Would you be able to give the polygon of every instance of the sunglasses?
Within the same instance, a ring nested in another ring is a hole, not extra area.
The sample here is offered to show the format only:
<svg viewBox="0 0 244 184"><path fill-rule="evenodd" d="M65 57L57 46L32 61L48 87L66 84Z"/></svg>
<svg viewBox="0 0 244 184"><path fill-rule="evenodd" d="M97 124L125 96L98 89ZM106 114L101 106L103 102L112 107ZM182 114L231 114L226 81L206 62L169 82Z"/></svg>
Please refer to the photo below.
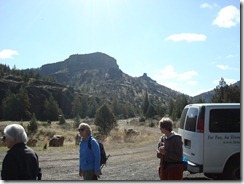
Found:
<svg viewBox="0 0 244 184"><path fill-rule="evenodd" d="M5 141L6 139L6 137L4 135L2 138L2 141Z"/></svg>
<svg viewBox="0 0 244 184"><path fill-rule="evenodd" d="M82 132L86 129L83 128L79 128L81 129L78 129L78 131Z"/></svg>

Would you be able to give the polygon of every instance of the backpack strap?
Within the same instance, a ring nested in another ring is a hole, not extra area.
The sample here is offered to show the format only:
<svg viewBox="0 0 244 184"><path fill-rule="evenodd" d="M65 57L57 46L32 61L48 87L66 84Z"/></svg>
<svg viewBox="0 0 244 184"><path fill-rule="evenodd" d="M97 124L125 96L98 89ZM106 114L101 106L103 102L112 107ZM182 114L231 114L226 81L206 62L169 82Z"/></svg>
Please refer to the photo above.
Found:
<svg viewBox="0 0 244 184"><path fill-rule="evenodd" d="M88 141L88 147L90 150L92 145L91 144L91 136Z"/></svg>

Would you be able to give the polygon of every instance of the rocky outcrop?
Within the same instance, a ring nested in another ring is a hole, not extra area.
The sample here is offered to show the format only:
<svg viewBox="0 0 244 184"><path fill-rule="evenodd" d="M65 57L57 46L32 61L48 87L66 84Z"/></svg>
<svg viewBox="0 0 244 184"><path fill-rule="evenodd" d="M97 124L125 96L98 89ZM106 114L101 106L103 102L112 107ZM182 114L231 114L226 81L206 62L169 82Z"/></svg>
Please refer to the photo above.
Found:
<svg viewBox="0 0 244 184"><path fill-rule="evenodd" d="M49 143L49 147L59 147L63 146L64 140L65 139L64 136L60 135L55 135L50 139Z"/></svg>

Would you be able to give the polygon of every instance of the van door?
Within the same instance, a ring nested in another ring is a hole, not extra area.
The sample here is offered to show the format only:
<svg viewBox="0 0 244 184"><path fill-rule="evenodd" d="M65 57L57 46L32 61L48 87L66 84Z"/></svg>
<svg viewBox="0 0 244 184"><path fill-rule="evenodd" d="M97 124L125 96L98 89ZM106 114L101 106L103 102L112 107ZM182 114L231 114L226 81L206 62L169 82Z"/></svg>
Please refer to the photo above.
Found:
<svg viewBox="0 0 244 184"><path fill-rule="evenodd" d="M233 107L227 106L214 106L212 107L206 108L206 114L205 119L206 125L204 141L204 157L205 155L203 172L212 173L222 173L226 163L229 158L236 153L240 152L240 107L236 106L237 107L231 106Z"/></svg>
<svg viewBox="0 0 244 184"><path fill-rule="evenodd" d="M193 163L200 167L196 167L192 168L189 165L188 169L189 171L194 172L201 172L201 167L203 164L203 133L201 132L197 132L197 127L199 119L200 112L201 110L201 106L188 106L182 113L181 121L179 131L177 132L182 135L183 141L183 150L184 156L186 156L189 162L187 163ZM183 117L185 112L185 118Z"/></svg>

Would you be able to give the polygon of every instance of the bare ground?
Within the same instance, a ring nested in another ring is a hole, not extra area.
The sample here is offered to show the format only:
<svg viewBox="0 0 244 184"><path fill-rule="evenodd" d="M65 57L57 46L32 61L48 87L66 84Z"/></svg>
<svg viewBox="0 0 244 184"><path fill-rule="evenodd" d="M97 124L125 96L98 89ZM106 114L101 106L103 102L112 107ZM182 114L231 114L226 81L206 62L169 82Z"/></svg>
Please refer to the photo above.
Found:
<svg viewBox="0 0 244 184"><path fill-rule="evenodd" d="M107 154L110 154L107 164L102 170L102 174L99 180L112 181L134 181L132 180L154 181L159 180L158 174L157 172L159 161L156 157L156 150L157 140L153 140L146 142L143 144L130 144L127 146L114 145L111 139L110 143L106 143L104 144ZM82 178L78 175L79 167L79 150L78 146L72 146L65 148L49 148L46 150L37 151L39 158L40 166L42 169L42 180L54 181L61 180L69 181L82 180ZM183 180L209 180L202 174L191 174L185 170ZM135 127L140 131L149 131L156 134L160 137L160 133L157 128L143 127ZM120 122L119 127L135 128L134 126L130 126L125 122ZM2 161L6 153L0 152L0 168L1 170Z"/></svg>
<svg viewBox="0 0 244 184"><path fill-rule="evenodd" d="M107 153L111 155L108 160L107 164L102 170L102 175L100 180L107 180L105 181L117 180L121 181L126 180L126 181L137 180L152 181L159 180L158 176L157 171L159 160L156 158L155 145L149 144L139 148L135 149L131 148L112 150L111 151L107 150ZM78 175L79 162L78 157L78 149L79 148L67 151L56 151L51 153L47 152L41 152L39 153L41 168L42 166L43 180L79 180L83 179ZM184 179L191 180L208 180L203 174L191 174L185 170L184 175Z"/></svg>

